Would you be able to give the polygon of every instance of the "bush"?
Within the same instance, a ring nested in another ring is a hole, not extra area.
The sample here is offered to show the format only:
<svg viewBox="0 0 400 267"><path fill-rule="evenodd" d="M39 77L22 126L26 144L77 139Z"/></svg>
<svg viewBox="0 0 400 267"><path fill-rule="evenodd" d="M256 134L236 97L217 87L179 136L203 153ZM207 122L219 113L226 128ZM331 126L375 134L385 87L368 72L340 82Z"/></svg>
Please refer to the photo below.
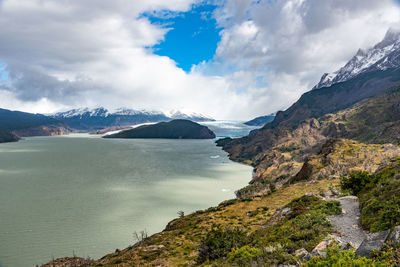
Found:
<svg viewBox="0 0 400 267"><path fill-rule="evenodd" d="M359 171L357 172L353 172L347 177L342 177L341 180L340 184L342 189L345 190L349 190L351 194L356 195L357 195L363 190L367 188L373 187L377 182L377 177L373 175L371 175L367 172L363 171Z"/></svg>
<svg viewBox="0 0 400 267"><path fill-rule="evenodd" d="M206 236L201 242L197 262L202 263L208 261L215 260L227 256L228 253L232 251L232 249L239 248L243 246L249 242L247 232L239 228L232 228L223 229L219 226L213 226L213 228L208 232Z"/></svg>
<svg viewBox="0 0 400 267"><path fill-rule="evenodd" d="M347 177L341 178L341 185L342 189L348 190L353 194L358 196L360 200L361 220L362 225L371 232L377 232L386 230L400 223L400 179L396 178L399 171L399 163L397 159L396 161L386 166L380 170L378 174L374 175L361 171L352 173Z"/></svg>
<svg viewBox="0 0 400 267"><path fill-rule="evenodd" d="M292 201L288 206L291 210L284 220L277 223L277 224L255 232L252 237L253 240L257 240L257 244L262 247L269 246L282 246L287 253L290 254L296 250L302 248L309 250L313 249L331 230L331 225L327 219L327 215L338 214L341 212L340 203L336 201L324 201L314 196L305 196Z"/></svg>
<svg viewBox="0 0 400 267"><path fill-rule="evenodd" d="M386 230L396 225L400 224L400 181L391 179L380 183L374 188L361 194L360 195L361 221L362 225L372 232L378 232Z"/></svg>
<svg viewBox="0 0 400 267"><path fill-rule="evenodd" d="M337 247L333 247L326 250L326 257L318 256L313 258L302 266L309 267L324 267L343 266L366 267L381 267L398 266L398 262L396 261L395 254L397 252L383 252L376 256L370 259L364 257L360 257L356 255L353 251L342 251Z"/></svg>
<svg viewBox="0 0 400 267"><path fill-rule="evenodd" d="M260 249L251 247L246 245L238 249L234 249L229 253L227 257L227 261L235 265L246 265L257 258L262 256L262 253Z"/></svg>

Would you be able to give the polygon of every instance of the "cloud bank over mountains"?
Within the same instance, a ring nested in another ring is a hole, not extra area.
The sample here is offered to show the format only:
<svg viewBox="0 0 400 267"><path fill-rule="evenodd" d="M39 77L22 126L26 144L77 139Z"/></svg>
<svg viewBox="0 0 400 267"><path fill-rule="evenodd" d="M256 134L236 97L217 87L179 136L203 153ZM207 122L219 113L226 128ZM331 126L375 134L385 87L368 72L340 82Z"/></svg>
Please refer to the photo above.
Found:
<svg viewBox="0 0 400 267"><path fill-rule="evenodd" d="M336 70L348 60L360 47L367 48L378 42L390 27L396 27L400 21L400 8L396 2L389 0L333 0L219 1L211 1L218 5L213 15L221 29L221 39L213 59L195 66L188 73L177 67L177 63L165 56L156 56L150 48L164 40L168 27L152 24L142 13L147 12L184 12L203 2L188 0L144 0L140 1L118 0L61 1L47 0L1 0L0 5L0 63L5 63L6 74L0 76L0 107L36 112L52 112L73 107L98 106L113 108L124 106L139 109L158 109L164 111L175 109L188 110L223 119L245 119L258 115L270 113L288 106L304 92L312 88L323 73Z"/></svg>

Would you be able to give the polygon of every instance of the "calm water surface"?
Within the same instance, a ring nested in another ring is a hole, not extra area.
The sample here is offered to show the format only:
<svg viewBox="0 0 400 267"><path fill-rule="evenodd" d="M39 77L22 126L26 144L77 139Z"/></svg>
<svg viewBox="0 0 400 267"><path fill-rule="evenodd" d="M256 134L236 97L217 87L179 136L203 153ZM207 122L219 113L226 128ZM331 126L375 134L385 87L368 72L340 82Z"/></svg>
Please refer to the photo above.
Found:
<svg viewBox="0 0 400 267"><path fill-rule="evenodd" d="M79 256L97 258L118 248L123 248L134 243L133 232L146 229L149 234L162 230L169 221L177 216L177 211L183 210L185 214L215 205L224 200L234 197L234 191L246 185L250 179L252 168L232 162L227 159L227 155L210 140L145 140L141 139L129 140L103 139L86 135L70 135L72 136L26 138L19 143L0 144L0 267L34 266L46 262L53 257L70 256L74 253Z"/></svg>

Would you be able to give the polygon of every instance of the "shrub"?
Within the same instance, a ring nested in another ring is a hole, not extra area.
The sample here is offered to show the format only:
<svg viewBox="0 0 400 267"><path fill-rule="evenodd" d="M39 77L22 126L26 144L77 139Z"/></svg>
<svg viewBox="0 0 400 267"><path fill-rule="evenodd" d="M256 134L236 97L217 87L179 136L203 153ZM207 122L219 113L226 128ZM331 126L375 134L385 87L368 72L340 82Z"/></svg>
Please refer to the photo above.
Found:
<svg viewBox="0 0 400 267"><path fill-rule="evenodd" d="M371 232L377 232L386 230L393 226L400 224L400 180L396 178L399 171L399 163L397 159L394 163L389 164L380 170L378 174L374 175L361 171L352 173L347 177L341 178L341 185L342 189L349 190L353 194L357 195L360 199L361 221L362 225Z"/></svg>
<svg viewBox="0 0 400 267"><path fill-rule="evenodd" d="M262 253L260 249L256 248L253 248L247 245L238 249L234 249L229 253L227 257L227 261L235 265L248 265L248 263L254 260L259 257L261 257Z"/></svg>
<svg viewBox="0 0 400 267"><path fill-rule="evenodd" d="M198 263L202 263L208 261L215 260L226 256L232 249L241 247L248 243L248 237L247 232L239 228L230 228L222 229L221 226L213 226L213 228L208 232L206 236L201 242L199 249L199 253L197 261Z"/></svg>
<svg viewBox="0 0 400 267"><path fill-rule="evenodd" d="M358 195L362 190L367 188L368 187L372 187L376 184L378 180L376 176L372 175L365 171L356 171L358 172L353 172L347 177L342 177L340 182L341 188L345 190L349 190L351 194L356 195Z"/></svg>
<svg viewBox="0 0 400 267"><path fill-rule="evenodd" d="M340 203L336 201L324 201L314 196L305 196L292 201L288 206L291 210L284 220L277 223L277 224L255 232L252 237L253 240L257 240L257 244L262 247L269 246L282 246L287 253L292 253L296 250L302 248L309 250L313 249L331 230L331 225L327 219L327 215L338 214L341 212Z"/></svg>
<svg viewBox="0 0 400 267"><path fill-rule="evenodd" d="M389 179L380 183L374 188L361 194L360 195L361 221L362 225L372 232L377 232L386 230L396 225L400 224L400 181L398 180Z"/></svg>
<svg viewBox="0 0 400 267"><path fill-rule="evenodd" d="M381 267L398 266L395 257L395 252L383 252L378 255L370 259L364 257L360 257L356 255L353 251L348 251L344 250L342 251L337 247L331 247L326 250L326 257L318 256L313 258L304 264L303 266L308 267L330 267L343 266L366 267Z"/></svg>

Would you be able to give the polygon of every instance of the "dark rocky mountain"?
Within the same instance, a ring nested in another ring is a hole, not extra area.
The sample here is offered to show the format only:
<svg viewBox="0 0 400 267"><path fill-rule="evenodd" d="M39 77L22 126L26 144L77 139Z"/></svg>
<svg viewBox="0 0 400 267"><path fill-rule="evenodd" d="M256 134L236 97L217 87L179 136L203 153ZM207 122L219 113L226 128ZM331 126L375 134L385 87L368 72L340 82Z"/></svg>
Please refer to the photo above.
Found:
<svg viewBox="0 0 400 267"><path fill-rule="evenodd" d="M286 110L278 112L274 120L260 129L252 131L248 136L237 139L223 139L217 142L230 154L231 159L247 163L255 167L255 178L278 177L282 175L294 175L302 165L307 156L317 152L328 138L350 138L366 142L400 142L396 133L398 129L397 112L400 99L397 95L385 96L392 88L400 85L400 68L395 67L382 70L365 71L345 81L336 83L330 86L316 89L303 94L299 100ZM388 43L398 43L388 36L396 36L389 33L384 41L374 47L386 47ZM373 98L376 104L367 108L359 107L355 104L363 103ZM293 155L294 161L287 160L282 162L280 157L284 158L285 152ZM333 120L328 118L333 113L341 115ZM352 113L356 111L357 117ZM348 112L341 113L344 109Z"/></svg>
<svg viewBox="0 0 400 267"><path fill-rule="evenodd" d="M251 120L244 123L245 124L251 126L262 126L268 123L273 121L275 117L275 114L271 114L269 115L257 117Z"/></svg>
<svg viewBox="0 0 400 267"><path fill-rule="evenodd" d="M48 117L40 114L33 114L24 112L7 110L8 109L0 109L0 131L2 131L3 141L8 140L13 141L17 141L18 137L33 136L40 136L55 135L64 133L68 131L68 130L63 123L53 118Z"/></svg>
<svg viewBox="0 0 400 267"><path fill-rule="evenodd" d="M308 119L313 118L318 118L329 113L334 113L350 107L358 102L381 94L387 91L387 89L400 84L400 69L387 69L389 70L370 72L361 74L348 81L339 83L332 86L310 91L302 95L298 101L285 111L279 111L274 120L260 129L254 130L248 136L237 139L227 139L219 141L220 145L229 152L232 159L242 161L253 158L274 146L281 136L286 136L289 132L294 130L302 123Z"/></svg>
<svg viewBox="0 0 400 267"><path fill-rule="evenodd" d="M11 131L25 129L39 126L44 125L59 125L61 121L39 114L33 114L24 112L7 110L8 109L0 109L0 130L9 130Z"/></svg>
<svg viewBox="0 0 400 267"><path fill-rule="evenodd" d="M216 137L214 133L207 127L191 121L187 120L173 120L168 122L161 122L156 124L139 126L139 127L132 129L123 131L115 134L109 135L104 136L104 138L157 138L180 139L211 139Z"/></svg>
<svg viewBox="0 0 400 267"><path fill-rule="evenodd" d="M63 122L71 128L82 131L94 131L112 127L119 127L130 126L144 123L155 122L169 121L173 119L187 119L195 121L208 121L214 119L203 116L200 114L186 114L179 112L173 112L170 116L158 111L134 110L121 108L112 112L102 107L100 108L90 109L86 108L80 109L75 109L64 112L56 113L52 117Z"/></svg>
<svg viewBox="0 0 400 267"><path fill-rule="evenodd" d="M365 51L360 48L356 55L343 67L334 73L325 73L318 84L312 89L317 89L330 86L337 83L346 81L351 79L362 73L385 70L400 67L400 32L390 29L386 34L383 40L372 48Z"/></svg>
<svg viewBox="0 0 400 267"><path fill-rule="evenodd" d="M0 143L11 142L15 142L19 140L20 138L11 132L9 131L4 130L0 130Z"/></svg>

